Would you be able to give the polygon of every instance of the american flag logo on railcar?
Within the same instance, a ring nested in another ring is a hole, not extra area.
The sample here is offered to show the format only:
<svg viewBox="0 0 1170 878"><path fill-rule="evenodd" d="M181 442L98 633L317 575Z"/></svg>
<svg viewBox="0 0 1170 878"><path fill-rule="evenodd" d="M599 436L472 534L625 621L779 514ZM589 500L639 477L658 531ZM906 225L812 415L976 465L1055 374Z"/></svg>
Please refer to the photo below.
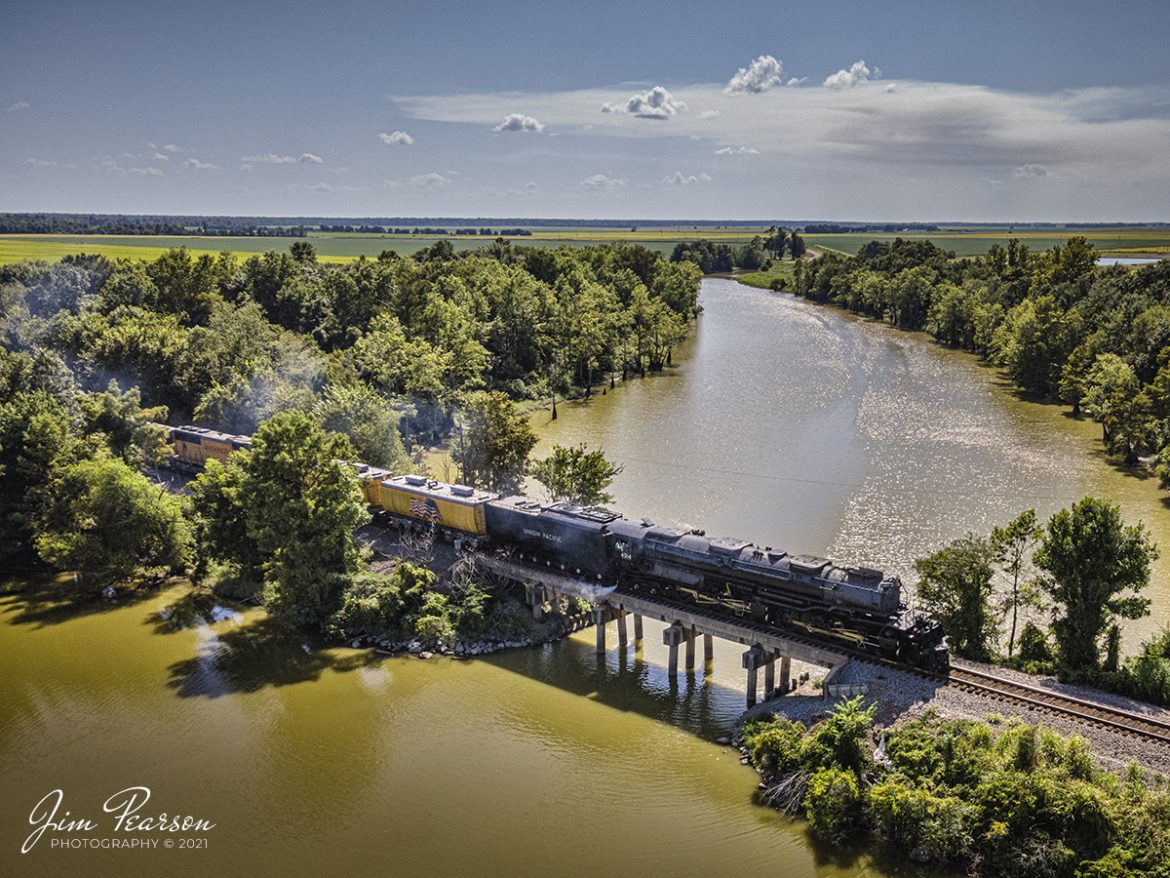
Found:
<svg viewBox="0 0 1170 878"><path fill-rule="evenodd" d="M437 504L433 499L427 498L412 498L410 501L410 511L413 516L435 522L442 520L442 514Z"/></svg>

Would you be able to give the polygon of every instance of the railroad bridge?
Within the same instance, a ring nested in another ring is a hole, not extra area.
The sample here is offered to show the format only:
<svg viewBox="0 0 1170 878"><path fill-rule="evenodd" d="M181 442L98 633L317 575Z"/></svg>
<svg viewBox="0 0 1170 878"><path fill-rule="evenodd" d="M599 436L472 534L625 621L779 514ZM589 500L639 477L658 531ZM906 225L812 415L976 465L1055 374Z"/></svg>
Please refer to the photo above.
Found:
<svg viewBox="0 0 1170 878"><path fill-rule="evenodd" d="M476 556L477 565L499 576L524 584L527 603L531 606L535 618L540 618L546 602L558 607L561 597L579 598L591 603L596 633L596 648L599 655L607 652L607 623L616 622L618 647L624 649L628 646L630 633L627 618L632 617L634 643L643 641L643 619L648 617L668 624L662 639L668 649L668 673L673 679L679 672L679 650L684 652L684 669L688 672L695 670L698 638L702 636L704 665L713 661L713 642L716 637L748 647L741 657L746 676L745 693L749 708L757 702L761 672L765 700L792 689L791 663L795 661L832 670L842 667L849 659L846 654L811 639L781 631L745 618L730 618L705 611L700 606L632 593L613 586L601 586L560 572L485 554Z"/></svg>

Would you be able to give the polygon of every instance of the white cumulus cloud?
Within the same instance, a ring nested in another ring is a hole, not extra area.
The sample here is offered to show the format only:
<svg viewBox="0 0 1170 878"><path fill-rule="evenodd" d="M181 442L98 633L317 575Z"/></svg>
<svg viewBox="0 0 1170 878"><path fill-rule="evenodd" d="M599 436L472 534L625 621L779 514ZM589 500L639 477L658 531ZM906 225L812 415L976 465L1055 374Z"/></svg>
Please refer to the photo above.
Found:
<svg viewBox="0 0 1170 878"><path fill-rule="evenodd" d="M603 174L598 173L587 177L581 181L580 185L585 189L591 191L601 191L619 189L625 187L627 183L626 179L611 178Z"/></svg>
<svg viewBox="0 0 1170 878"><path fill-rule="evenodd" d="M525 131L538 132L542 131L545 126L535 118L531 116L519 113L510 113L498 124L494 128L495 131Z"/></svg>
<svg viewBox="0 0 1170 878"><path fill-rule="evenodd" d="M153 159L159 161L169 161L169 156L158 152L153 153Z"/></svg>
<svg viewBox="0 0 1170 878"><path fill-rule="evenodd" d="M787 80L786 86L791 87L799 86L800 85L807 81L808 77L792 77Z"/></svg>
<svg viewBox="0 0 1170 878"><path fill-rule="evenodd" d="M715 151L717 155L758 155L760 150L744 146L737 147L723 147Z"/></svg>
<svg viewBox="0 0 1170 878"><path fill-rule="evenodd" d="M848 89L866 82L870 79L872 72L863 60L858 60L848 69L841 69L825 79L823 86L834 89ZM880 75L880 71L876 72Z"/></svg>
<svg viewBox="0 0 1170 878"><path fill-rule="evenodd" d="M163 172L159 168L151 166L140 168L131 168L127 169L127 173L146 176L162 176Z"/></svg>
<svg viewBox="0 0 1170 878"><path fill-rule="evenodd" d="M641 118L663 120L687 109L686 103L675 99L668 90L661 86L656 86L645 93L632 95L624 104L619 104L607 102L602 105L601 111L607 113L625 113Z"/></svg>
<svg viewBox="0 0 1170 878"><path fill-rule="evenodd" d="M704 171L696 175L687 175L678 170L675 173L664 178L661 183L670 186L686 186L695 184L712 182L712 177Z"/></svg>
<svg viewBox="0 0 1170 878"><path fill-rule="evenodd" d="M761 55L752 61L747 68L740 67L729 81L724 91L728 93L761 93L780 83L782 74L782 62L771 55Z"/></svg>
<svg viewBox="0 0 1170 878"><path fill-rule="evenodd" d="M383 132L379 132L378 137L385 143L391 145L410 145L414 143L414 138L404 131L398 130L389 133Z"/></svg>
<svg viewBox="0 0 1170 878"><path fill-rule="evenodd" d="M196 170L219 170L219 167L214 164L205 162L193 157L184 162L185 167Z"/></svg>
<svg viewBox="0 0 1170 878"><path fill-rule="evenodd" d="M297 161L301 163L305 163L322 164L324 160L321 157L311 153L301 153Z"/></svg>

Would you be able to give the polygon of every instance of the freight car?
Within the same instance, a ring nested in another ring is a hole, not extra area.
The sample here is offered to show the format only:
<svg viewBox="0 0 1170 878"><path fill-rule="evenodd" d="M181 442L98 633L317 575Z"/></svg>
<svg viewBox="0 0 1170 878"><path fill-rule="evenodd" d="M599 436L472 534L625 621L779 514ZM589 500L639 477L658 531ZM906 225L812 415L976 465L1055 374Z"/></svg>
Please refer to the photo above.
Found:
<svg viewBox="0 0 1170 878"><path fill-rule="evenodd" d="M252 447L250 437L224 433L200 427L190 426L166 427L172 447L171 465L177 469L188 472L202 469L208 460L214 459L224 463L233 451Z"/></svg>

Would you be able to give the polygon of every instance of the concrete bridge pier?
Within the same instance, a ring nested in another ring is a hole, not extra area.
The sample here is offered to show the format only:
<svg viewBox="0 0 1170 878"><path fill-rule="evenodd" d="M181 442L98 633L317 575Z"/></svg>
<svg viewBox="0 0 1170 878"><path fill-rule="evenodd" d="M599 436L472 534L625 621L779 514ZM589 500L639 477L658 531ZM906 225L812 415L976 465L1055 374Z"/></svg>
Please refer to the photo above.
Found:
<svg viewBox="0 0 1170 878"><path fill-rule="evenodd" d="M530 606L532 610L532 616L535 621L540 621L543 617L544 589L542 586L529 583L525 583L525 593L526 601Z"/></svg>
<svg viewBox="0 0 1170 878"><path fill-rule="evenodd" d="M619 648L624 651L627 647L628 643L628 635L626 617L627 613L623 610L618 610L616 614L617 618L618 636Z"/></svg>
<svg viewBox="0 0 1170 878"><path fill-rule="evenodd" d="M704 633L703 635L704 653L704 662L705 668L709 668L713 662L713 635Z"/></svg>
<svg viewBox="0 0 1170 878"><path fill-rule="evenodd" d="M758 685L758 670L768 662L769 656L759 644L753 646L742 655L742 667L747 670L746 700L748 708L753 706L757 703Z"/></svg>
<svg viewBox="0 0 1170 878"><path fill-rule="evenodd" d="M633 623L635 643L640 643L643 639L643 617L637 613L633 613Z"/></svg>
<svg viewBox="0 0 1170 878"><path fill-rule="evenodd" d="M606 608L603 606L595 606L592 610L592 616L596 631L596 651L598 655L604 655L606 651Z"/></svg>
<svg viewBox="0 0 1170 878"><path fill-rule="evenodd" d="M678 647L685 638L686 633L680 624L676 622L663 630L663 643L669 647L668 658L668 675L672 679L678 675Z"/></svg>
<svg viewBox="0 0 1170 878"><path fill-rule="evenodd" d="M776 656L768 653L764 667L764 700L769 700L773 697L775 689L775 672Z"/></svg>
<svg viewBox="0 0 1170 878"><path fill-rule="evenodd" d="M688 629L684 629L685 645L685 670L689 673L693 673L695 666L696 644L696 632L694 626Z"/></svg>
<svg viewBox="0 0 1170 878"><path fill-rule="evenodd" d="M791 658L787 656L780 657L780 685L779 692L786 695L791 689Z"/></svg>

